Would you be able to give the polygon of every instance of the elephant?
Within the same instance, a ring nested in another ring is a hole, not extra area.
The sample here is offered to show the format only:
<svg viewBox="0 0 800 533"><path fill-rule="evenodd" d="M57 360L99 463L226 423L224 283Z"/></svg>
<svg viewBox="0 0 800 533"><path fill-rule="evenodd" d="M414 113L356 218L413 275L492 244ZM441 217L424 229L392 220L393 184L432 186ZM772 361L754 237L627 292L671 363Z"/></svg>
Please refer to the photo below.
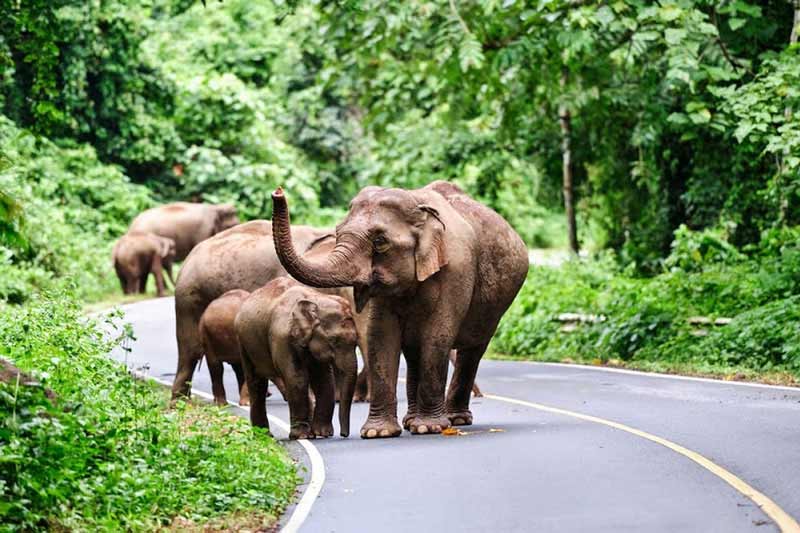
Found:
<svg viewBox="0 0 800 533"><path fill-rule="evenodd" d="M176 246L174 240L149 233L133 231L125 234L118 240L113 249L112 255L114 267L118 277L124 294L145 293L147 280L151 272L155 277L157 294L160 298L164 294L165 285L163 273L165 270L174 288L175 284L172 274L172 265L176 255Z"/></svg>
<svg viewBox="0 0 800 533"><path fill-rule="evenodd" d="M272 225L270 221L256 220L237 225L202 242L190 253L182 267L175 290L176 337L178 349L177 369L172 388L172 400L189 394L190 388L188 383L204 353L199 333L199 321L209 304L229 290L236 289L252 292L278 277L286 275L286 271L279 262L272 242ZM291 231L301 252L327 254L335 244L330 231L304 226L294 226ZM348 288L331 291L352 301L352 290ZM357 327L366 328L366 315L356 316ZM367 339L366 334L358 336L362 353L366 353L366 345L361 339Z"/></svg>
<svg viewBox="0 0 800 533"><path fill-rule="evenodd" d="M278 257L288 273L303 284L320 288L352 286L357 313L368 307L367 350L371 396L369 415L361 430L362 438L399 437L404 427L414 434L438 433L452 425L471 425L470 394L480 360L502 317L523 284L528 270L528 251L522 239L498 213L476 201L451 182L436 181L420 189L410 190L372 186L362 189L351 202L345 219L336 227L336 244L327 256L312 258L299 255L290 232L290 217L286 197L280 188L273 193L273 236ZM396 389L401 350L406 359L408 409L402 426L398 423ZM454 373L445 397L445 388L450 349L458 350Z"/></svg>
<svg viewBox="0 0 800 533"><path fill-rule="evenodd" d="M285 276L273 280L251 294L243 304L235 320L235 329L242 347L242 361L247 384L251 392L251 421L254 426L269 428L265 400L267 379L282 378L288 397L290 416L290 439L328 437L333 435L334 389L339 391L339 420L341 437L349 436L350 409L357 376L356 346L357 333L349 302L339 296L322 293ZM313 416L310 408L309 386L314 396Z"/></svg>
<svg viewBox="0 0 800 533"><path fill-rule="evenodd" d="M226 406L227 402L223 381L223 362L230 363L235 373L240 392L239 405L249 405L249 396L241 363L241 350L234 326L234 320L243 302L251 294L245 290L235 289L225 293L211 303L205 310L199 322L199 335L205 355L212 383L212 390L215 403Z"/></svg>
<svg viewBox="0 0 800 533"><path fill-rule="evenodd" d="M239 224L236 209L233 205L227 204L218 205L182 202L176 202L149 209L139 214L132 222L129 231L145 231L173 239L176 244L176 261L183 261L197 244L216 234Z"/></svg>

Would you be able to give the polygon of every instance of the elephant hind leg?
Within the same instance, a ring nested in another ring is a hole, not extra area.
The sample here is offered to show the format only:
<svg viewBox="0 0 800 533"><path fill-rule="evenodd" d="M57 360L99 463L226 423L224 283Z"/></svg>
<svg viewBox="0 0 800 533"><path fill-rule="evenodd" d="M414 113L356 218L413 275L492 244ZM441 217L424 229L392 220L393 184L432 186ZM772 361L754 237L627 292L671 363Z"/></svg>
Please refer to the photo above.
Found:
<svg viewBox="0 0 800 533"><path fill-rule="evenodd" d="M190 382L196 368L204 353L199 337L198 318L176 298L176 337L178 348L178 363L175 377L172 388L172 396L173 400L181 396L189 397L191 387Z"/></svg>
<svg viewBox="0 0 800 533"><path fill-rule="evenodd" d="M472 425L472 414L469 408L470 395L475 385L475 378L480 360L489 344L484 344L477 347L459 350L455 363L455 370L448 390L446 404L447 417L453 425Z"/></svg>

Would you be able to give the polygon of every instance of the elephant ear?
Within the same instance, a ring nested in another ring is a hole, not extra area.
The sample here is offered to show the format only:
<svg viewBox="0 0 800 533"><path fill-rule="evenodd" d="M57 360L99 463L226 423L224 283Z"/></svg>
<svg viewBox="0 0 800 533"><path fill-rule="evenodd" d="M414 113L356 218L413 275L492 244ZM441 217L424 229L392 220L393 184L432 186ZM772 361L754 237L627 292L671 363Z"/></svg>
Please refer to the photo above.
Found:
<svg viewBox="0 0 800 533"><path fill-rule="evenodd" d="M417 225L420 231L415 252L416 276L421 283L437 272L448 263L445 240L445 232L446 228L440 217L439 212L434 208L426 204L416 206L420 214L420 219Z"/></svg>
<svg viewBox="0 0 800 533"><path fill-rule="evenodd" d="M309 300L300 300L295 305L292 311L292 316L290 320L290 338L296 346L305 348L309 345L314 328L319 324L318 311L318 306L313 302Z"/></svg>

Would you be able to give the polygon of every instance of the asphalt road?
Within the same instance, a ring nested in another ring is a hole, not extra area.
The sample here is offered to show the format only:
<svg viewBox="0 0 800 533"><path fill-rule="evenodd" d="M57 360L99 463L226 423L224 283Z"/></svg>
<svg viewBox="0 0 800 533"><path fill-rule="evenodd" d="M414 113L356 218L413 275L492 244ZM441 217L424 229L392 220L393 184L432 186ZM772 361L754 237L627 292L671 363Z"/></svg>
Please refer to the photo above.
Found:
<svg viewBox="0 0 800 533"><path fill-rule="evenodd" d="M398 439L362 440L356 436L368 410L365 404L354 405L350 439L335 438L313 441L325 461L326 481L301 530L309 532L582 531L710 532L779 531L779 527L755 503L711 471L671 449L635 434L560 412L542 410L542 405L616 422L671 441L700 454L760 491L795 519L800 518L800 390L697 381L559 365L483 361L477 378L483 392L537 405L524 405L495 398L474 399L472 406L475 422L462 436L412 436L406 432ZM151 376L171 381L176 365L173 300L166 297L125 306L126 316L138 338L126 362L134 367L148 364ZM277 393L268 401L268 412L288 421L288 408ZM204 364L195 376L193 387L210 392L208 373ZM229 368L224 375L229 399L237 399L234 374ZM398 391L400 417L405 413L404 390Z"/></svg>

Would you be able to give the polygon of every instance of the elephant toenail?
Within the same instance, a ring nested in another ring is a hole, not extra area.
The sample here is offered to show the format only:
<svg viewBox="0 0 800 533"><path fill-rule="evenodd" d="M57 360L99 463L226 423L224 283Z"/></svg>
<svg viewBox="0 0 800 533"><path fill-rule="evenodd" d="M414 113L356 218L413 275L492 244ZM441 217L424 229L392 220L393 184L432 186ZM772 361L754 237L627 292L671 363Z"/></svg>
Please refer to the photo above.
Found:
<svg viewBox="0 0 800 533"><path fill-rule="evenodd" d="M383 429L385 430L381 430L380 435L382 437L387 437L391 434L390 433L388 429Z"/></svg>
<svg viewBox="0 0 800 533"><path fill-rule="evenodd" d="M373 429L371 429L367 431L367 437L370 438L377 436L377 430Z"/></svg>
<svg viewBox="0 0 800 533"><path fill-rule="evenodd" d="M428 427L425 425L421 425L417 428L417 432L420 434L426 434L428 431Z"/></svg>

